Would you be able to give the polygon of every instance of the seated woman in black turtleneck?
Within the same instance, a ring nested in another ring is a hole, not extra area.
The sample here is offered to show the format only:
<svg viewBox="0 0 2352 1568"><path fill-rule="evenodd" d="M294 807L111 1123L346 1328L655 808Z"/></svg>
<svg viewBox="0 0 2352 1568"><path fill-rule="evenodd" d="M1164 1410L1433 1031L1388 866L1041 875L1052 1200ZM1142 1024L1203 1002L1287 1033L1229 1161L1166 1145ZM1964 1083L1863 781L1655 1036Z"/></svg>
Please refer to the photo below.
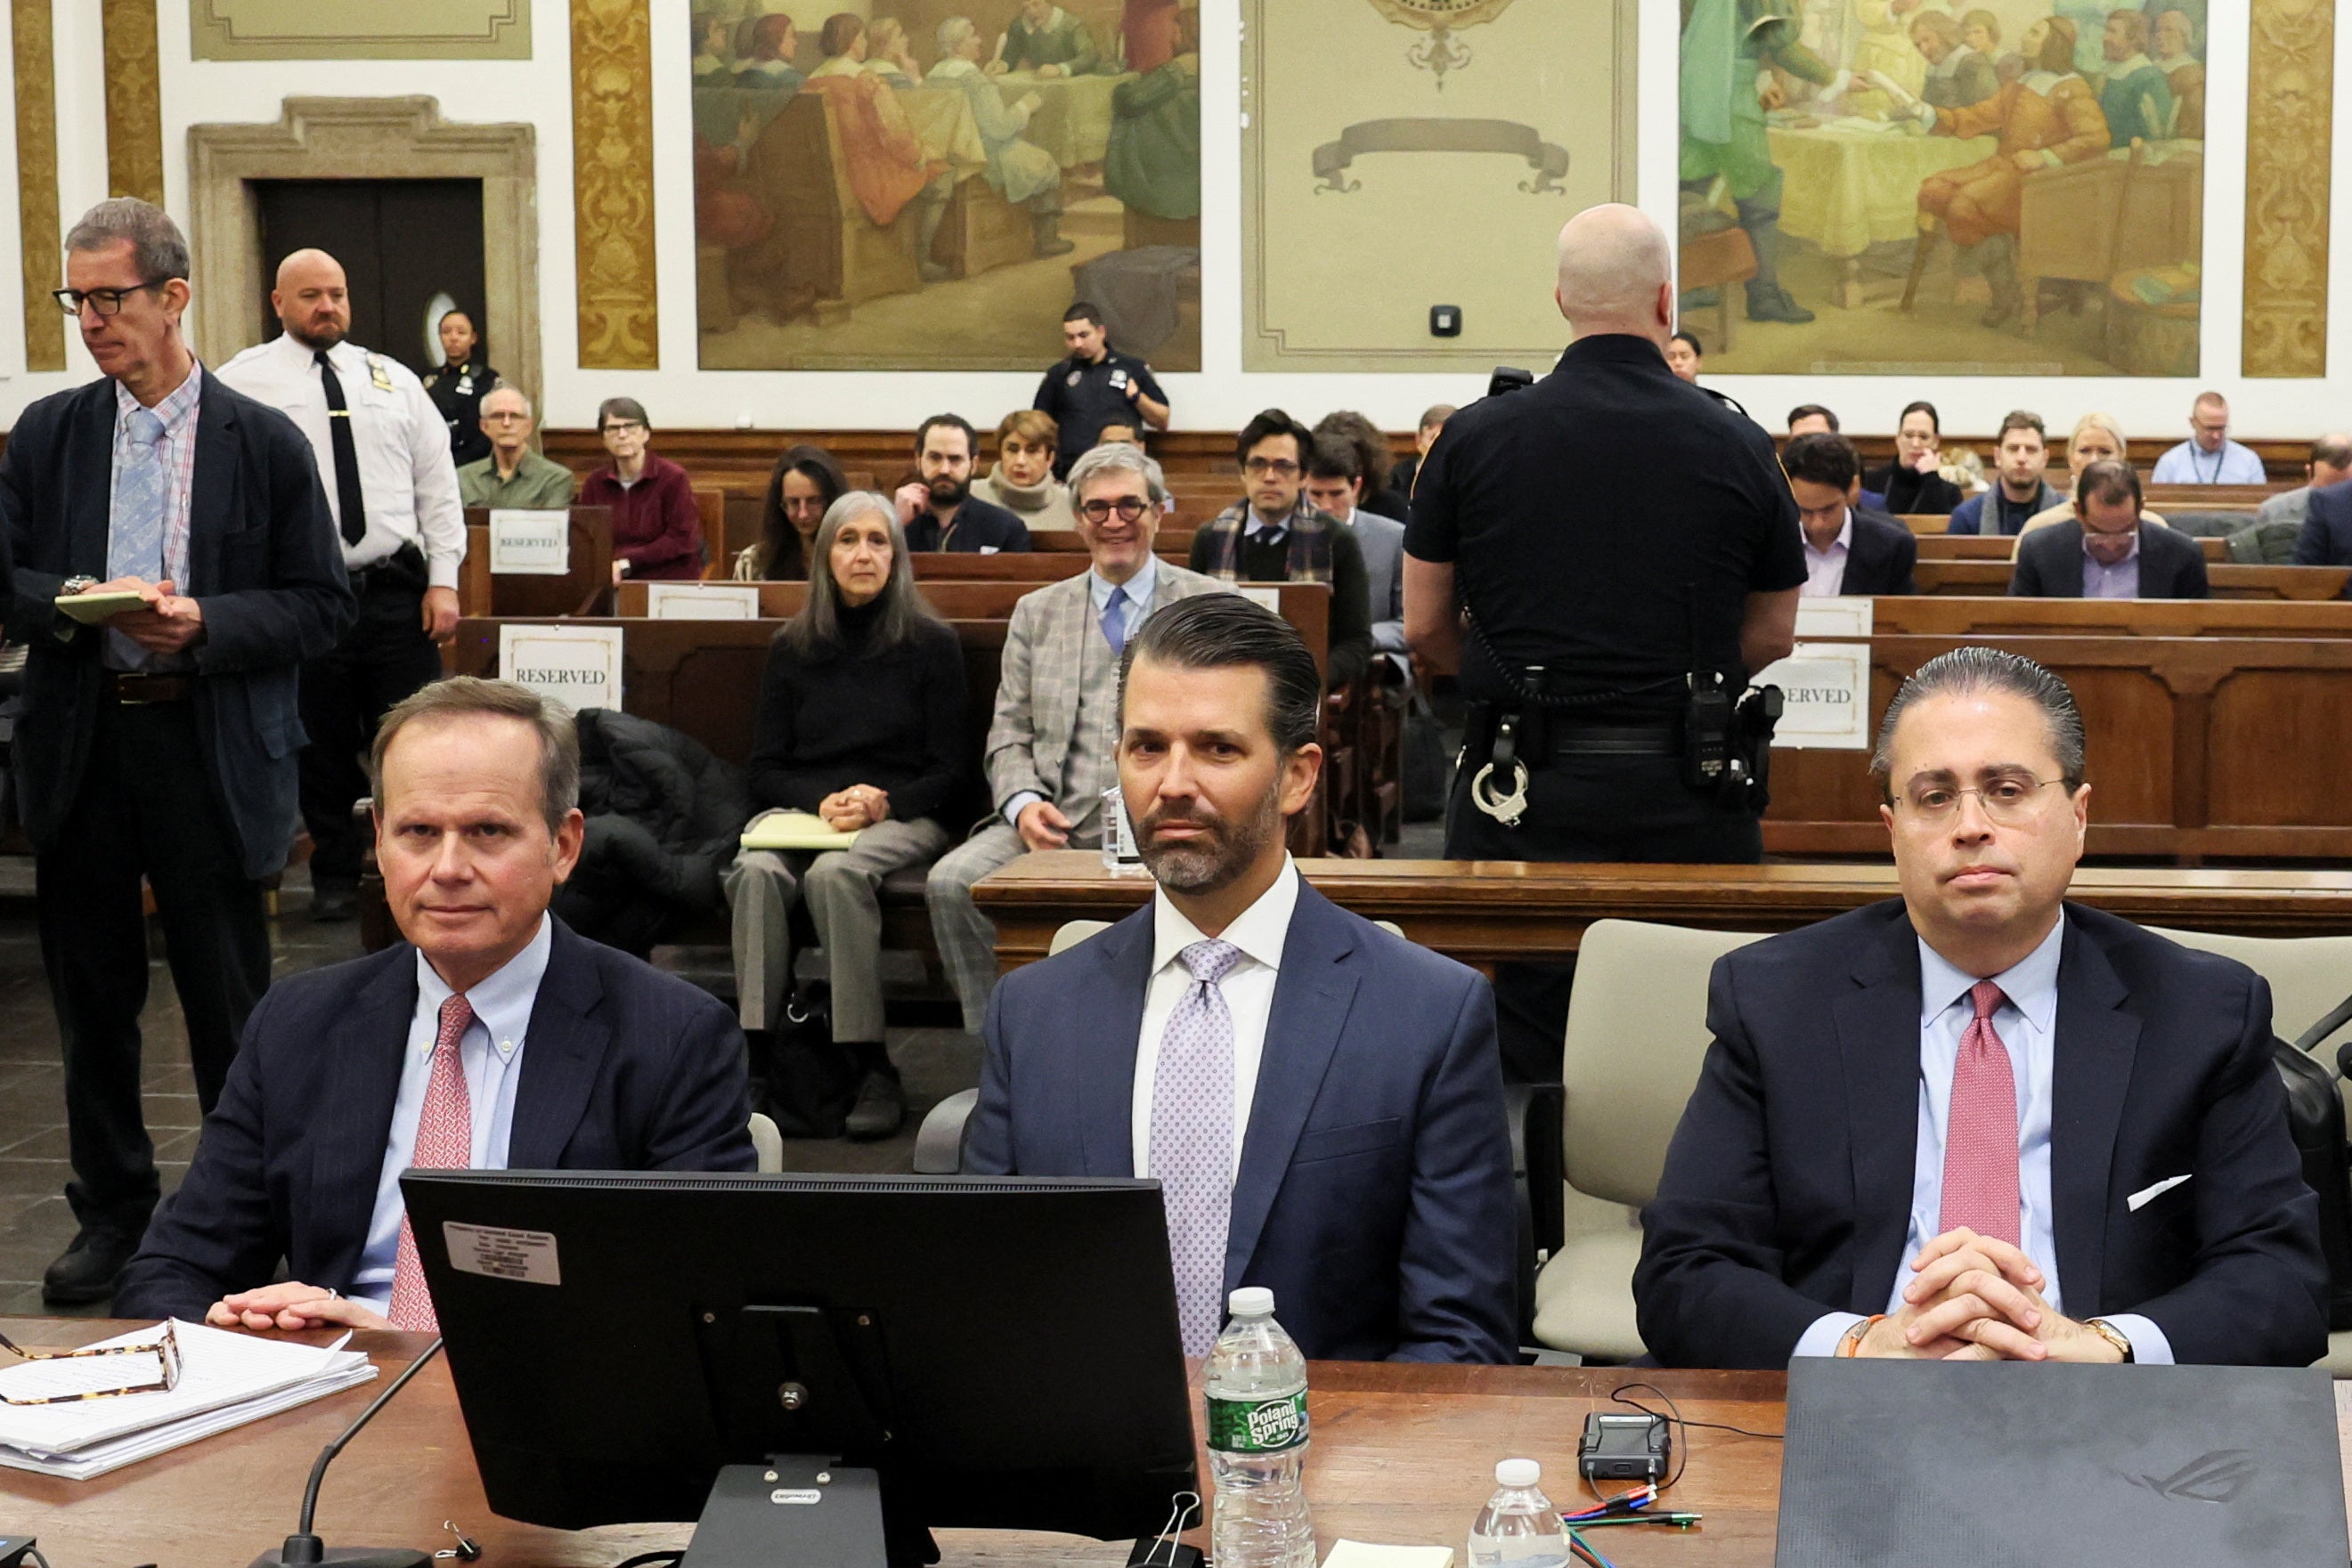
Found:
<svg viewBox="0 0 2352 1568"><path fill-rule="evenodd" d="M944 824L962 780L966 683L959 640L916 592L904 535L887 497L852 491L830 506L811 544L807 603L772 642L763 678L747 782L761 811L805 811L858 837L849 848L820 852L744 851L727 875L742 1027L748 1031L773 1030L792 988L789 913L804 899L829 964L834 1038L857 1055L862 1080L847 1129L852 1137L881 1138L896 1131L906 1113L903 1089L885 1050L877 885L889 872L934 861L951 841Z"/></svg>
<svg viewBox="0 0 2352 1568"><path fill-rule="evenodd" d="M1906 405L1900 417L1896 440L1897 461L1863 475L1863 488L1885 496L1885 512L1895 515L1949 515L1964 497L1958 487L1940 476L1940 419L1933 404L1920 400Z"/></svg>

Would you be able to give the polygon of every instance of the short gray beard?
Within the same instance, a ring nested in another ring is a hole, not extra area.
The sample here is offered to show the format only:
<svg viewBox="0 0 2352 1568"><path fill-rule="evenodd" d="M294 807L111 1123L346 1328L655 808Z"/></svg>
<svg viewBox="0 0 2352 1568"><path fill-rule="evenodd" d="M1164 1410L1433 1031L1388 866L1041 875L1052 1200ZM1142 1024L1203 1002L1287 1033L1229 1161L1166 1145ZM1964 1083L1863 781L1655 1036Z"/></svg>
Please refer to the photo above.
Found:
<svg viewBox="0 0 2352 1568"><path fill-rule="evenodd" d="M1279 775L1256 810L1246 819L1216 824L1223 836L1223 845L1139 845L1140 857L1156 882L1171 893L1190 895L1212 894L1232 884L1246 872L1267 843L1283 832L1284 820L1280 808L1281 780Z"/></svg>

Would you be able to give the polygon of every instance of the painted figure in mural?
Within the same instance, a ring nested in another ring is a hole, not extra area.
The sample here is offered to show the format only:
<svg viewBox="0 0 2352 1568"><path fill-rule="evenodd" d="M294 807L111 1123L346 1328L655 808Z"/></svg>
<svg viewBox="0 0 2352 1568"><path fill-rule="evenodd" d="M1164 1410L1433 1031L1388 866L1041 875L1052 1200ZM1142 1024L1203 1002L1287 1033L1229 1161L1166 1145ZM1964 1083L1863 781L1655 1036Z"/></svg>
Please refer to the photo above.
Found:
<svg viewBox="0 0 2352 1568"><path fill-rule="evenodd" d="M2076 41L2072 23L2054 16L2033 22L2021 42L2032 68L1992 98L1961 110L1940 109L1915 100L1910 110L1936 133L1962 139L1997 133L2000 144L1993 157L1923 180L1916 201L1922 213L1939 221L1955 245L1969 254L1992 292L1983 325L1996 328L2017 319L2023 306L2016 268L2015 238L2021 220L2022 183L2028 173L2102 156L2110 145L2108 127L2097 99L2072 66Z"/></svg>
<svg viewBox="0 0 2352 1568"><path fill-rule="evenodd" d="M2194 32L2190 18L2184 11L2171 7L2158 14L2154 22L2155 64L2165 75L2177 109L2171 134L2179 138L2202 141L2204 133L2206 67L2193 52Z"/></svg>
<svg viewBox="0 0 2352 1568"><path fill-rule="evenodd" d="M876 18L870 26L868 57L862 67L867 74L877 77L895 88L910 89L921 85L923 73L913 57L905 25L894 16Z"/></svg>
<svg viewBox="0 0 2352 1568"><path fill-rule="evenodd" d="M2155 141L2167 139L2172 131L2174 101L2168 76L2147 57L2148 22L2143 12L2118 9L2106 17L2102 43L2106 68L2099 99L2114 147L2127 148L2134 140Z"/></svg>
<svg viewBox="0 0 2352 1568"><path fill-rule="evenodd" d="M793 63L800 41L792 17L779 13L758 17L749 29L749 44L744 60L736 69L737 85L744 88L774 89L782 98L798 89L805 78Z"/></svg>
<svg viewBox="0 0 2352 1568"><path fill-rule="evenodd" d="M820 47L825 60L808 75L806 90L824 94L832 105L855 193L861 209L877 227L888 227L910 202L919 204L918 257L921 277L928 282L945 277L947 269L932 258L932 247L953 183L946 165L929 160L895 90L883 80L864 71L869 47L866 22L850 13L830 16L820 32Z"/></svg>
<svg viewBox="0 0 2352 1568"><path fill-rule="evenodd" d="M999 41L997 50L985 68L987 74L994 75L1030 69L1042 78L1092 74L1101 63L1095 38L1084 24L1050 0L1023 0L1021 9Z"/></svg>
<svg viewBox="0 0 2352 1568"><path fill-rule="evenodd" d="M1033 90L1008 104L1002 90L985 75L980 63L982 47L979 28L967 17L950 16L940 23L937 36L940 58L929 76L932 86L961 89L969 102L988 160L986 178L1010 203L1028 206L1032 217L1034 255L1040 258L1069 254L1076 246L1059 235L1062 172L1052 154L1021 135L1043 100Z"/></svg>
<svg viewBox="0 0 2352 1568"><path fill-rule="evenodd" d="M1767 66L1820 88L1823 100L1842 97L1851 74L1832 68L1798 40L1797 26L1783 0L1682 0L1680 183L1685 191L1706 195L1720 178L1755 250L1757 272L1746 284L1748 319L1801 324L1815 319L1780 287L1776 267L1783 172L1773 162L1766 128L1766 113L1785 105L1785 94Z"/></svg>
<svg viewBox="0 0 2352 1568"><path fill-rule="evenodd" d="M1116 88L1112 100L1113 117L1103 169L1104 189L1132 209L1166 220L1197 218L1201 209L1201 110L1198 9L1178 12L1174 55L1150 73Z"/></svg>
<svg viewBox="0 0 2352 1568"><path fill-rule="evenodd" d="M714 13L698 12L691 17L693 54L691 66L693 81L698 85L710 78L722 78L729 68L727 55L730 28L724 17Z"/></svg>
<svg viewBox="0 0 2352 1568"><path fill-rule="evenodd" d="M1920 12L1921 0L1853 0L1855 23L1851 59L1854 77L1867 79L1873 71L1882 71L1913 96L1919 95L1926 79L1926 65L1908 37L1910 20Z"/></svg>
<svg viewBox="0 0 2352 1568"><path fill-rule="evenodd" d="M1918 96L1935 108L1954 109L1969 107L1993 96L2000 89L1990 58L1963 40L1961 24L1942 12L1920 12L1911 19L1911 40L1928 68Z"/></svg>
<svg viewBox="0 0 2352 1568"><path fill-rule="evenodd" d="M1119 27L1127 69L1147 75L1166 64L1181 50L1177 39L1180 0L1126 0ZM1197 38L1197 15L1193 17Z"/></svg>

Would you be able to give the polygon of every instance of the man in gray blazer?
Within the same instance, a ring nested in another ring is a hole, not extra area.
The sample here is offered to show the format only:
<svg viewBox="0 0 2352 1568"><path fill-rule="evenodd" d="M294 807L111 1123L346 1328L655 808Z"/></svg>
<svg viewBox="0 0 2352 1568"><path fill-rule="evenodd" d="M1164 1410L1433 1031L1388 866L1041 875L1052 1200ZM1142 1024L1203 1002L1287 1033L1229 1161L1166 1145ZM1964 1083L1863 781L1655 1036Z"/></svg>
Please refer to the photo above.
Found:
<svg viewBox="0 0 2352 1568"><path fill-rule="evenodd" d="M996 817L934 864L928 876L927 900L941 959L961 1000L967 1032L980 1034L997 977L994 929L971 897L971 883L1029 851L1100 847L1103 831L1102 793L1117 782L1118 671L1126 643L1150 613L1181 598L1228 589L1221 580L1157 559L1152 544L1170 499L1160 465L1136 447L1097 446L1076 460L1068 482L1077 527L1091 553L1089 571L1024 595L1015 606L1008 628L984 768Z"/></svg>

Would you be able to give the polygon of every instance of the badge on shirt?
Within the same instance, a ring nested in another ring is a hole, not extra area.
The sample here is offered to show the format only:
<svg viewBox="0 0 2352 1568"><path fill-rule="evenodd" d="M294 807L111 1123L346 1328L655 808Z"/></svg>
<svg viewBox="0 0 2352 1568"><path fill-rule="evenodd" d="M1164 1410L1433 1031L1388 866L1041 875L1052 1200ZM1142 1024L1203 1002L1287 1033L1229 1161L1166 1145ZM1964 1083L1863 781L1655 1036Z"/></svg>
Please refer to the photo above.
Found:
<svg viewBox="0 0 2352 1568"><path fill-rule="evenodd" d="M473 390L473 382L469 372L459 378L456 390L457 396L469 396Z"/></svg>
<svg viewBox="0 0 2352 1568"><path fill-rule="evenodd" d="M1066 384L1073 388L1079 386L1082 377L1082 371L1073 369L1066 377Z"/></svg>
<svg viewBox="0 0 2352 1568"><path fill-rule="evenodd" d="M1127 386L1129 379L1128 374L1123 369L1113 371L1109 378L1109 385L1115 389L1123 389Z"/></svg>
<svg viewBox="0 0 2352 1568"><path fill-rule="evenodd" d="M373 383L379 392L390 392L394 390L386 364L378 355L369 354L364 359Z"/></svg>

